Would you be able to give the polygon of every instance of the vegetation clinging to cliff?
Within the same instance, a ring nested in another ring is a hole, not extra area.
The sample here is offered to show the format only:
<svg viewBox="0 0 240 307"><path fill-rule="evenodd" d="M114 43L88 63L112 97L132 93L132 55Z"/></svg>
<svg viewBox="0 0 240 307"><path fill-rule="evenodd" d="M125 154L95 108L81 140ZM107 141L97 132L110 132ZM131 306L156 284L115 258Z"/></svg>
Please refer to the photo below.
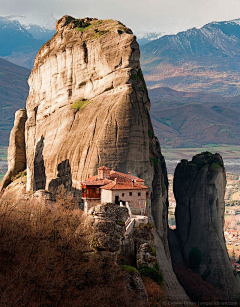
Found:
<svg viewBox="0 0 240 307"><path fill-rule="evenodd" d="M163 275L158 266L157 268L144 267L139 270L140 275L143 276L151 278L153 281L160 285L162 284L163 280L164 280Z"/></svg>
<svg viewBox="0 0 240 307"><path fill-rule="evenodd" d="M87 21L81 19L77 19L73 21L74 25L76 26L75 30L78 31L84 32L91 28L100 24L102 24L102 20L99 20L95 22L91 23Z"/></svg>
<svg viewBox="0 0 240 307"><path fill-rule="evenodd" d="M88 18L84 18L86 19L72 19L70 22L74 25L74 29L82 33L88 32L88 39L97 39L111 30L115 28L117 29L119 35L120 34L125 33L132 34L132 31L119 22L111 19L107 20L100 20Z"/></svg>
<svg viewBox="0 0 240 307"><path fill-rule="evenodd" d="M193 157L192 161L189 162L189 163L197 165L198 169L199 169L205 166L210 166L214 168L224 168L223 160L222 159L220 155L221 154L216 153L214 154L210 152L206 151L196 155L196 156Z"/></svg>
<svg viewBox="0 0 240 307"><path fill-rule="evenodd" d="M93 39L96 39L100 37L108 32L108 30L104 30L100 31L96 29L95 32L94 36L93 34Z"/></svg>
<svg viewBox="0 0 240 307"><path fill-rule="evenodd" d="M71 108L80 110L91 103L92 101L85 99L81 99L76 101L69 107Z"/></svg>

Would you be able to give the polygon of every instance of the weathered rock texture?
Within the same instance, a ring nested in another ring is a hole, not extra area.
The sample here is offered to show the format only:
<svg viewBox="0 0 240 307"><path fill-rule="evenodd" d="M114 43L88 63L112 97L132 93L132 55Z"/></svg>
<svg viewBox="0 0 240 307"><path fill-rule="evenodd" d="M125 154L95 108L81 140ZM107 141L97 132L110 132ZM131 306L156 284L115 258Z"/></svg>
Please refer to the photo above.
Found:
<svg viewBox="0 0 240 307"><path fill-rule="evenodd" d="M149 243L145 243L141 245L140 246L137 252L137 266L138 268L145 267L153 268L156 266L157 262L157 260L153 252L152 247Z"/></svg>
<svg viewBox="0 0 240 307"><path fill-rule="evenodd" d="M234 275L225 244L223 229L224 225L224 215L225 207L224 198L226 182L226 175L222 159L219 154L213 154L206 152L193 157L192 161L182 160L178 165L175 171L174 180L174 193L176 200L176 234L182 253L183 259L192 270L204 277L204 279L222 291L226 300L233 300L238 292L240 292L240 286L238 281ZM178 249L176 241L171 240L173 248L173 253ZM173 255L173 260L181 262L181 256Z"/></svg>
<svg viewBox="0 0 240 307"><path fill-rule="evenodd" d="M89 240L92 249L100 252L102 251L111 252L111 253L120 251L120 243L123 238L125 229L125 222L129 216L127 208L123 207L114 204L108 203L110 204L100 204L96 206L91 208L85 222L85 228L87 234L90 229L91 234Z"/></svg>
<svg viewBox="0 0 240 307"><path fill-rule="evenodd" d="M148 243L152 246L156 245L155 244L154 242L153 229L152 225L140 223L140 224L135 223L133 230L133 231L124 238L122 246L122 256L123 254L126 261L126 262L132 266L136 267L137 265L137 258L136 256L139 249L142 244Z"/></svg>
<svg viewBox="0 0 240 307"><path fill-rule="evenodd" d="M13 180L16 175L20 172L26 169L26 162L25 139L25 125L27 118L26 109L20 109L15 113L15 117L14 126L12 130L10 135L10 139L8 151L8 170L6 174L1 182L0 187L0 191L7 187Z"/></svg>
<svg viewBox="0 0 240 307"><path fill-rule="evenodd" d="M186 295L178 283L172 270L167 239L167 180L165 162L161 154L160 145L154 134L149 114L150 103L139 60L140 54L138 45L132 31L117 21L111 20L100 20L88 18L77 20L69 16L65 16L56 23L57 34L38 51L29 81L30 90L27 102L26 143L27 169L27 191L33 191L45 189L56 190L60 184L76 195L80 193L81 181L85 180L88 175L92 176L97 173L97 168L104 165L122 172L130 172L134 175L146 180L149 190L148 212L150 220L152 212L157 231L155 232L160 250L159 260L165 274L165 281L170 289L174 289L169 298L173 300L188 300Z"/></svg>

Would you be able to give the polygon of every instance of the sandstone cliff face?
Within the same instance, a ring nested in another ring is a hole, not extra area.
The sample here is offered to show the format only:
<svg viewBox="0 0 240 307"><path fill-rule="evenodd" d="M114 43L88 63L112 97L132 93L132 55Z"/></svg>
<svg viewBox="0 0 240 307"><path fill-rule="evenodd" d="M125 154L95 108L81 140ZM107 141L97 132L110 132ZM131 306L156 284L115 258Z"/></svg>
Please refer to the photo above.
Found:
<svg viewBox="0 0 240 307"><path fill-rule="evenodd" d="M170 237L173 257L172 258L175 263L185 261L192 270L204 277L205 280L221 290L226 300L233 300L235 296L240 290L240 286L238 281L234 275L226 248L223 230L224 224L224 215L225 207L224 198L226 182L226 175L222 159L219 154L213 154L206 152L193 157L192 161L183 160L178 165L175 171L174 178L174 193L176 200L176 234L182 255L176 254L178 249L176 241L172 233Z"/></svg>
<svg viewBox="0 0 240 307"><path fill-rule="evenodd" d="M153 201L153 210L155 210L155 222L164 239L167 251L166 234L166 204L167 192L161 167L162 159L159 143L154 135L148 112L150 105L145 83L141 71L139 60L139 48L135 38L130 30L117 21L111 20L104 21L95 19L76 20L69 16L65 16L59 20L56 27L57 32L52 39L42 47L36 58L34 68L29 79L30 91L27 103L26 143L27 161L27 191L54 188L61 184L76 193L80 190L80 183L89 175L95 175L99 166L105 165L123 172L131 171L135 175L145 179L150 189ZM86 104L83 108L75 108L77 104Z"/></svg>
<svg viewBox="0 0 240 307"><path fill-rule="evenodd" d="M56 34L39 52L36 58L34 68L29 79L30 93L27 102L27 108L28 118L26 128L28 177L27 190L48 189L51 182L55 179L61 177L64 184L70 189L80 189L80 182L90 175L95 175L98 165L106 165L122 171L129 171L144 176L150 183L153 175L149 154L149 138L148 134L149 124L148 113L149 101L139 62L139 50L138 45L131 31L115 20L101 21L94 19L86 19L79 22L68 16L58 21ZM78 101L84 101L90 104L79 110L73 106Z"/></svg>
<svg viewBox="0 0 240 307"><path fill-rule="evenodd" d="M11 132L8 153L8 170L6 174L1 182L0 187L0 191L6 188L13 180L16 175L20 172L26 169L26 162L25 139L25 125L27 118L26 109L21 109L16 112L15 117L14 126Z"/></svg>

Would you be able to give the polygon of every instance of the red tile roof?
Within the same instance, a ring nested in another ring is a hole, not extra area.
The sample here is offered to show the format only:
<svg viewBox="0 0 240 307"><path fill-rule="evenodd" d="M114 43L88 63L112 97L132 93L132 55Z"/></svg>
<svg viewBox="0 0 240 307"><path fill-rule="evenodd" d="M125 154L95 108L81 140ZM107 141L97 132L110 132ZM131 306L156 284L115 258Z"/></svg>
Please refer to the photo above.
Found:
<svg viewBox="0 0 240 307"><path fill-rule="evenodd" d="M110 178L108 179L115 180L116 177L119 182L132 182L132 180L135 182L144 182L146 181L130 174L125 174L120 172L114 171L110 171Z"/></svg>
<svg viewBox="0 0 240 307"><path fill-rule="evenodd" d="M91 186L100 186L108 184L112 182L111 180L105 179L98 179L98 177L95 181L93 178L93 181L92 178L94 177L92 177L87 180L84 182L82 182L82 185ZM90 179L91 179L90 181L89 179Z"/></svg>
<svg viewBox="0 0 240 307"><path fill-rule="evenodd" d="M102 186L102 188L110 190L115 189L113 190L126 189L147 189L148 187L142 184L146 181L142 179L135 176L134 176L130 173L127 174L115 171L111 170L113 171L110 171L109 178L101 179L99 179L98 175L92 176L94 177L87 178L85 182L82 182L82 185L93 186ZM108 168L104 166L100 168L97 169L108 169ZM134 183L134 186L131 184ZM115 181L116 179L117 183Z"/></svg>
<svg viewBox="0 0 240 307"><path fill-rule="evenodd" d="M117 182L112 182L108 184L100 187L102 188L100 189L109 190L144 190L148 189L148 187L141 184L136 183L132 184L132 182L130 183Z"/></svg>

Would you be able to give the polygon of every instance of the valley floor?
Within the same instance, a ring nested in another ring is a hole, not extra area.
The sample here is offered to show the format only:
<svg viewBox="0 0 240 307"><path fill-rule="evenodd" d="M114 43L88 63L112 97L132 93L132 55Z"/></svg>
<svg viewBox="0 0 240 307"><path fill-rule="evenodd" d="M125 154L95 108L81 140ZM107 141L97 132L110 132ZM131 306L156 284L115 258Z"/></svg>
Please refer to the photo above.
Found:
<svg viewBox="0 0 240 307"><path fill-rule="evenodd" d="M235 173L240 175L240 146L236 145L224 145L224 144L220 146L215 144L208 144L208 145L196 148L178 148L162 147L162 152L165 158L167 169L169 174L174 174L174 171L179 161L183 159L191 160L193 156L200 153L205 151L209 151L213 153L220 153L223 158L224 164L227 172Z"/></svg>

